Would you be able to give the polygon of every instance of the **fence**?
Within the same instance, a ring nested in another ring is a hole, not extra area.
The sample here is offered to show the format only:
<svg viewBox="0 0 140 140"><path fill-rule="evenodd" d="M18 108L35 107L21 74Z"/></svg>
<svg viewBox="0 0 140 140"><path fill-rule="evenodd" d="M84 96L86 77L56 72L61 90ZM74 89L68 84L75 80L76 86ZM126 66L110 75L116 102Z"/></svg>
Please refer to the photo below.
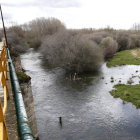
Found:
<svg viewBox="0 0 140 140"><path fill-rule="evenodd" d="M4 95L4 102L3 107L0 99L0 140L9 140L8 134L5 121L4 117L7 107L7 100L9 97L9 95L6 81L7 77L7 61L8 61L7 57L7 53L6 48L4 43L2 42L0 45L0 86L1 84L3 89Z"/></svg>
<svg viewBox="0 0 140 140"><path fill-rule="evenodd" d="M30 129L30 127L28 123L28 120L24 104L22 96L22 93L20 87L15 70L10 56L9 50L7 49L6 48L4 43L0 43L0 86L2 85L4 96L4 102L3 107L0 99L0 140L9 140L8 134L4 117L6 111L7 105L7 100L9 97L9 95L6 81L7 77L7 60L8 62L7 56L7 54L10 61L10 65L9 63L10 68L11 78L13 86L15 98L16 107L17 117L18 124L19 136L21 140L34 140L35 137L33 135Z"/></svg>

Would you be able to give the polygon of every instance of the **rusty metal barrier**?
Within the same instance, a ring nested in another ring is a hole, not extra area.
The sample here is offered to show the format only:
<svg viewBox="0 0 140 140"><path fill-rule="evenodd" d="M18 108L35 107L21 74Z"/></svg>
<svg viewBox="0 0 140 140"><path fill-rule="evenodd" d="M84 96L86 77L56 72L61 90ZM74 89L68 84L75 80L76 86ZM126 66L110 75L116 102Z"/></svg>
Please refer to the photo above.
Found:
<svg viewBox="0 0 140 140"><path fill-rule="evenodd" d="M7 61L8 61L7 57L7 53L6 49L5 44L6 43L2 42L0 48L0 85L2 85L4 94L4 103L3 107L0 99L0 140L9 140L8 134L6 126L6 123L4 117L7 107L7 100L9 97L8 89L7 86L6 79L8 78L7 75Z"/></svg>

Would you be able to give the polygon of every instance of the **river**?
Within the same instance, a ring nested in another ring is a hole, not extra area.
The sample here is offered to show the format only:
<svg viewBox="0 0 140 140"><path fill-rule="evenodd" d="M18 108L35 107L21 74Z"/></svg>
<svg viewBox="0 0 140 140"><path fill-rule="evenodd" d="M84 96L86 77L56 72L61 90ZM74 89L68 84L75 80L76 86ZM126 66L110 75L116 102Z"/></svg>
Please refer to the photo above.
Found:
<svg viewBox="0 0 140 140"><path fill-rule="evenodd" d="M130 103L123 104L121 99L112 97L109 92L113 87L113 85L120 82L126 84L129 79L132 75L136 76L140 75L140 66L128 66L112 67L110 68L106 67L106 63L104 63L99 71L97 72L86 73L78 76L81 78L80 81L76 81L70 80L70 78L65 72L65 71L59 68L53 68L39 57L42 55L38 52L37 52L30 48L27 52L21 55L21 59L23 68L25 68L27 74L31 76L32 89L33 93L37 123L40 140L140 140L140 109L138 109ZM139 84L139 77L133 78L134 82L133 84ZM59 121L59 117L62 117L62 125L60 125ZM114 78L114 82L110 82L112 77ZM138 72L135 71L138 70Z"/></svg>

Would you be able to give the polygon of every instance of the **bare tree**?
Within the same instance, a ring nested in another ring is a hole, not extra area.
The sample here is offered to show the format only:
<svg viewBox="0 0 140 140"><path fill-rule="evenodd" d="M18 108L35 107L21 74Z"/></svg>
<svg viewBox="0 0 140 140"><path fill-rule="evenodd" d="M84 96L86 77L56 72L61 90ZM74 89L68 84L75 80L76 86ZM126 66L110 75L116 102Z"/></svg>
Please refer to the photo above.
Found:
<svg viewBox="0 0 140 140"><path fill-rule="evenodd" d="M61 30L65 29L65 25L59 20L55 18L47 18L41 17L43 18L38 18L34 20L30 21L30 22L23 25L22 26L25 31L25 37L26 41L30 44L30 47L37 47L35 48L39 47L39 45L43 36L51 35L59 31L60 30Z"/></svg>
<svg viewBox="0 0 140 140"><path fill-rule="evenodd" d="M70 31L61 31L51 36L47 36L43 43L41 47L41 51L44 55L47 60L52 64L63 68L69 71L81 72L88 71L92 71L97 70L100 66L103 59L103 56L101 48L95 43L84 36L80 34L75 33Z"/></svg>

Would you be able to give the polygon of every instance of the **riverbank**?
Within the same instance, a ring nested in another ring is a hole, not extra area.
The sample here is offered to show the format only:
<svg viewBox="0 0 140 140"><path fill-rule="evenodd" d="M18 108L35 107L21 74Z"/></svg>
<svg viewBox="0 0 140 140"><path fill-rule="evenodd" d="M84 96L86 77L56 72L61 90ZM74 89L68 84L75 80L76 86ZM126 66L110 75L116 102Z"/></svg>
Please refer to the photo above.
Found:
<svg viewBox="0 0 140 140"><path fill-rule="evenodd" d="M112 60L108 62L107 65L107 66L111 67L109 66L115 66L120 65L118 66L125 65L140 65L140 50L138 49L134 49L130 50L127 50L119 52L115 54L114 55L112 59L110 59Z"/></svg>
<svg viewBox="0 0 140 140"><path fill-rule="evenodd" d="M116 98L120 98L124 101L125 101L130 102L138 108L140 108L140 91L139 93L140 89L140 85L139 84L135 85L128 85L122 84L118 84L114 86L115 89L111 91L110 92L112 96ZM124 103L126 102L122 102Z"/></svg>
<svg viewBox="0 0 140 140"><path fill-rule="evenodd" d="M22 93L23 98L26 111L28 117L29 125L31 129L32 133L35 137L35 140L39 139L38 138L38 132L37 128L36 117L34 109L34 102L31 86L31 80L30 76L27 75L23 73L23 69L21 63L20 55L12 55L12 57L11 55L12 59L16 72L18 77L18 81L19 81Z"/></svg>
<svg viewBox="0 0 140 140"><path fill-rule="evenodd" d="M133 82L132 78L138 77L139 78L140 78L139 76L131 75L133 76L128 79L130 80L128 80L126 85L124 84L119 83L119 84L114 85L115 90L110 91L111 95L116 98L120 98L124 101L122 102L125 103L125 101L130 102L134 105L137 107L135 108L140 108L140 92L139 94L140 88L140 84L133 85L131 85ZM140 49L135 49L131 50L127 50L116 53L113 57L111 61L107 63L107 66L128 65L140 65ZM138 71L139 70L136 70L136 74ZM138 82L140 83L140 81Z"/></svg>

